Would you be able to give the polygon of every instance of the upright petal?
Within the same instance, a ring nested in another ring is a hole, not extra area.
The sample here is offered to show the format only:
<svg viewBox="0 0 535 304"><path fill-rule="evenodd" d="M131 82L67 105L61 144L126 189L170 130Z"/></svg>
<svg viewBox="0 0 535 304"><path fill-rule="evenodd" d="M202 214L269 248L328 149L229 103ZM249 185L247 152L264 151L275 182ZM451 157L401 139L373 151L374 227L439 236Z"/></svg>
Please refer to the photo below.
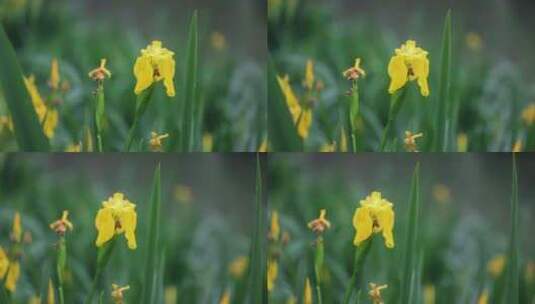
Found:
<svg viewBox="0 0 535 304"><path fill-rule="evenodd" d="M388 73L391 79L389 89L389 93L392 94L401 88L405 85L408 79L408 69L402 56L397 55L392 57L389 63L388 69Z"/></svg>
<svg viewBox="0 0 535 304"><path fill-rule="evenodd" d="M359 207L355 212L353 219L353 225L356 230L354 241L354 246L358 246L364 241L370 237L373 231L373 221L370 215L368 207Z"/></svg>
<svg viewBox="0 0 535 304"><path fill-rule="evenodd" d="M309 134L309 130L312 123L312 111L311 109L307 109L303 111L299 119L297 129L298 129L298 133L303 139L307 138Z"/></svg>
<svg viewBox="0 0 535 304"><path fill-rule="evenodd" d="M175 73L175 60L170 56L162 60L158 63L158 68L160 75L163 79L164 83L164 85L166 88L166 92L169 97L174 97L175 95L174 77Z"/></svg>
<svg viewBox="0 0 535 304"><path fill-rule="evenodd" d="M112 210L108 208L103 208L98 211L95 221L95 226L98 232L96 243L96 247L100 247L114 237L115 229L115 221L112 214Z"/></svg>
<svg viewBox="0 0 535 304"><path fill-rule="evenodd" d="M385 240L385 244L387 248L394 248L394 243L393 230L395 217L393 209L390 207L383 207L378 210L377 215L377 221L382 232L383 237Z"/></svg>
<svg viewBox="0 0 535 304"><path fill-rule="evenodd" d="M141 56L137 58L134 67L134 74L136 78L137 82L135 88L135 94L138 95L152 84L154 80L154 73L150 58L146 56Z"/></svg>
<svg viewBox="0 0 535 304"><path fill-rule="evenodd" d="M294 123L296 123L301 113L301 107L298 100L291 87L289 83L289 79L287 75L284 78L277 76L278 83L285 97L286 102Z"/></svg>
<svg viewBox="0 0 535 304"><path fill-rule="evenodd" d="M128 247L133 250L137 248L137 245L135 232L137 224L137 215L134 208L129 208L129 210L126 210L121 214L119 219L121 223L122 229L124 230L126 239L127 239Z"/></svg>
<svg viewBox="0 0 535 304"><path fill-rule="evenodd" d="M429 74L429 62L428 58L422 56L422 57L417 59L413 61L413 66L412 64L414 74L417 79L421 94L425 97L429 96L428 78Z"/></svg>
<svg viewBox="0 0 535 304"><path fill-rule="evenodd" d="M10 264L6 279L5 280L5 287L13 294L16 290L16 286L20 276L20 265L18 262L14 262Z"/></svg>

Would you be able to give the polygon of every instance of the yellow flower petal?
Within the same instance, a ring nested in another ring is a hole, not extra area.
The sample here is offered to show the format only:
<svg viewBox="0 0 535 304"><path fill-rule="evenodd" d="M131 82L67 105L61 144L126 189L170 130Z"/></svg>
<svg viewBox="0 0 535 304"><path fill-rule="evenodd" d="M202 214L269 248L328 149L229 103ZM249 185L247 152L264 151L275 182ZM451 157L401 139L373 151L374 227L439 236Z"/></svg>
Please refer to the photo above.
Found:
<svg viewBox="0 0 535 304"><path fill-rule="evenodd" d="M289 78L287 74L286 76L282 77L277 76L278 83L285 97L286 102L294 123L296 123L301 113L301 107L298 100L291 87L289 83Z"/></svg>
<svg viewBox="0 0 535 304"><path fill-rule="evenodd" d="M427 79L429 75L429 60L425 57L422 56L417 59L413 60L412 65L413 72L417 80L420 90L421 95L425 97L429 96L429 90L428 83Z"/></svg>
<svg viewBox="0 0 535 304"><path fill-rule="evenodd" d="M309 134L309 130L312 123L312 111L311 109L307 109L303 111L302 112L300 119L299 117L298 128L298 133L303 139L307 138Z"/></svg>
<svg viewBox="0 0 535 304"><path fill-rule="evenodd" d="M45 121L43 125L43 131L46 136L50 139L54 137L56 128L58 123L58 111L55 109L48 109L48 110L45 116Z"/></svg>
<svg viewBox="0 0 535 304"><path fill-rule="evenodd" d="M14 216L12 228L12 236L14 241L17 242L21 242L22 234L22 227L20 214L17 211Z"/></svg>
<svg viewBox="0 0 535 304"><path fill-rule="evenodd" d="M362 206L357 209L353 217L353 225L356 230L356 234L354 240L354 245L359 246L363 241L367 239L372 235L373 229L373 220L370 215L368 207Z"/></svg>
<svg viewBox="0 0 535 304"><path fill-rule="evenodd" d="M388 69L388 73L391 79L389 89L389 93L392 94L401 88L407 83L408 79L408 69L405 63L405 59L399 55L397 55L392 57L389 63Z"/></svg>
<svg viewBox="0 0 535 304"><path fill-rule="evenodd" d="M174 97L175 95L174 77L175 73L175 61L171 56L167 56L158 62L158 68L160 75L163 79L166 90L166 94L170 97Z"/></svg>
<svg viewBox="0 0 535 304"><path fill-rule="evenodd" d="M303 303L306 304L312 304L312 290L309 278L306 278L304 291L303 294Z"/></svg>
<svg viewBox="0 0 535 304"><path fill-rule="evenodd" d="M135 63L134 68L134 74L137 80L137 82L134 90L136 95L139 95L143 91L152 85L154 79L153 74L153 70L150 57L141 55L143 56L138 57Z"/></svg>
<svg viewBox="0 0 535 304"><path fill-rule="evenodd" d="M10 264L6 279L5 280L5 287L12 293L16 291L16 287L18 280L20 276L20 264L17 262L12 262Z"/></svg>
<svg viewBox="0 0 535 304"><path fill-rule="evenodd" d="M51 64L51 71L50 75L49 84L52 89L57 90L59 86L60 80L59 67L58 60L55 58L53 58Z"/></svg>
<svg viewBox="0 0 535 304"><path fill-rule="evenodd" d="M97 230L98 230L98 234L96 242L96 246L99 247L113 238L115 231L115 221L113 217L112 210L108 208L103 208L98 211L95 221L95 225Z"/></svg>
<svg viewBox="0 0 535 304"><path fill-rule="evenodd" d="M134 209L132 207L130 210L124 211L121 215L119 219L122 229L124 229L126 240L127 238L128 247L131 249L136 249L137 247L135 232L137 224L137 216Z"/></svg>
<svg viewBox="0 0 535 304"><path fill-rule="evenodd" d="M306 64L305 79L304 83L305 87L309 90L312 90L314 85L314 81L315 77L314 72L314 63L313 61L309 59Z"/></svg>
<svg viewBox="0 0 535 304"><path fill-rule="evenodd" d="M268 291L272 291L275 285L275 282L278 275L278 264L276 260L269 259L268 263L267 276L267 287Z"/></svg>
<svg viewBox="0 0 535 304"><path fill-rule="evenodd" d="M393 248L394 246L393 230L394 224L394 212L391 207L382 207L377 213L377 221L382 232L383 237L385 240L385 244L387 248Z"/></svg>
<svg viewBox="0 0 535 304"><path fill-rule="evenodd" d="M8 270L9 266L9 260L3 248L1 246L0 249L0 280L2 280L6 274Z"/></svg>

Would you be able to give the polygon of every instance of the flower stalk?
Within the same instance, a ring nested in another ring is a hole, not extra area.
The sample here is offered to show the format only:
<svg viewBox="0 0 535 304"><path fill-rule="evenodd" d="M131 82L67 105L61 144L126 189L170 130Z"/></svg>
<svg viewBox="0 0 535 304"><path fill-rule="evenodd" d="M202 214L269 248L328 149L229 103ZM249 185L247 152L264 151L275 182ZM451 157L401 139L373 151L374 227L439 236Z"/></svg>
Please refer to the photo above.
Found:
<svg viewBox="0 0 535 304"><path fill-rule="evenodd" d="M348 304L355 288L360 284L360 275L363 271L364 262L370 250L373 240L373 236L364 241L357 247L355 249L354 261L353 266L353 272L349 283L344 295L344 299L343 303ZM360 288L357 288L359 292L360 294Z"/></svg>
<svg viewBox="0 0 535 304"><path fill-rule="evenodd" d="M97 259L97 264L95 274L91 288L88 296L86 299L85 304L93 304L95 297L102 284L102 280L103 274L114 250L116 241L116 236L114 238L102 246L98 248Z"/></svg>
<svg viewBox="0 0 535 304"><path fill-rule="evenodd" d="M129 152L133 143L134 137L138 127L139 121L146 110L152 96L154 85L152 85L143 91L137 96L136 103L136 108L132 125L129 131L127 139L125 148L126 152Z"/></svg>
<svg viewBox="0 0 535 304"><path fill-rule="evenodd" d="M390 106L389 108L388 119L382 134L380 145L380 152L384 152L386 147L387 142L391 132L392 127L399 112L403 103L406 91L404 87L391 95Z"/></svg>

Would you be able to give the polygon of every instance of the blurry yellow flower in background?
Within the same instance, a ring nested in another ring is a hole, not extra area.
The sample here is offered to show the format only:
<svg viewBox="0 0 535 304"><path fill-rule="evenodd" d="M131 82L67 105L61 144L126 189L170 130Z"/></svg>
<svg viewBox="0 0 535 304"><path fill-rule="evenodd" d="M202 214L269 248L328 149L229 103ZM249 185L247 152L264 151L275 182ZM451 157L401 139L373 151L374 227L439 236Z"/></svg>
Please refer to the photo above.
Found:
<svg viewBox="0 0 535 304"><path fill-rule="evenodd" d="M54 89L52 90L56 90L59 88L60 80L59 67L58 60L55 58L53 58L51 64L51 69L49 83L50 88Z"/></svg>
<svg viewBox="0 0 535 304"><path fill-rule="evenodd" d="M20 214L17 212L16 212L13 219L11 234L11 239L13 242L20 243L22 239L22 226Z"/></svg>
<svg viewBox="0 0 535 304"><path fill-rule="evenodd" d="M212 152L213 148L213 135L209 133L204 133L202 139L202 151L205 152Z"/></svg>
<svg viewBox="0 0 535 304"><path fill-rule="evenodd" d="M81 152L82 146L81 142L74 144L70 144L66 147L65 152L75 153L77 152Z"/></svg>
<svg viewBox="0 0 535 304"><path fill-rule="evenodd" d="M368 293L369 296L372 301L373 304L384 304L384 302L381 295L381 290L385 289L389 286L385 284L383 285L378 285L374 283L369 283L369 287L370 291Z"/></svg>
<svg viewBox="0 0 535 304"><path fill-rule="evenodd" d="M162 80L166 89L166 94L170 97L175 96L174 78L175 72L175 60L173 59L174 53L167 49L162 47L162 41L153 41L146 48L141 50L141 54L137 59L134 66L134 72L137 82L135 88L135 94L138 95L149 87L154 83Z"/></svg>
<svg viewBox="0 0 535 304"><path fill-rule="evenodd" d="M51 279L49 279L48 284L47 300L47 304L55 304L55 295L53 283Z"/></svg>
<svg viewBox="0 0 535 304"><path fill-rule="evenodd" d="M489 297L489 293L487 289L483 290L483 291L478 299L478 300L477 304L487 304L488 302Z"/></svg>
<svg viewBox="0 0 535 304"><path fill-rule="evenodd" d="M336 142L332 142L331 144L325 143L320 147L320 152L326 152L324 153L331 152L335 152L336 150Z"/></svg>
<svg viewBox="0 0 535 304"><path fill-rule="evenodd" d="M9 268L9 260L6 253L2 247L0 245L0 280L2 280L6 274Z"/></svg>
<svg viewBox="0 0 535 304"><path fill-rule="evenodd" d="M193 193L191 187L181 184L176 184L174 188L174 196L175 200L181 203L190 203L193 199Z"/></svg>
<svg viewBox="0 0 535 304"><path fill-rule="evenodd" d="M44 134L50 139L54 137L55 132L58 122L58 110L48 107L44 102L41 96L35 83L35 77L33 75L24 78L24 83L32 101L32 103L43 129Z"/></svg>
<svg viewBox="0 0 535 304"><path fill-rule="evenodd" d="M528 261L526 265L525 276L525 278L529 285L531 283L535 280L535 262L533 261Z"/></svg>
<svg viewBox="0 0 535 304"><path fill-rule="evenodd" d="M361 59L356 57L354 66L353 66L349 68L343 72L343 75L347 80L354 81L360 78L360 76L364 77L366 76L366 72L360 67Z"/></svg>
<svg viewBox="0 0 535 304"><path fill-rule="evenodd" d="M221 33L216 31L211 34L210 39L211 45L215 50L220 51L224 50L227 46L227 42L225 36Z"/></svg>
<svg viewBox="0 0 535 304"><path fill-rule="evenodd" d="M480 51L482 48L483 43L482 39L480 35L474 32L468 32L465 37L465 40L466 44L470 50L475 51Z"/></svg>
<svg viewBox="0 0 535 304"><path fill-rule="evenodd" d="M468 137L466 133L459 133L457 136L457 151L460 152L466 152L468 147Z"/></svg>
<svg viewBox="0 0 535 304"><path fill-rule="evenodd" d="M296 123L298 133L301 138L305 139L309 136L309 131L312 121L312 111L309 107L305 109L300 105L299 101L290 85L289 81L289 76L287 75L281 78L277 76L278 83L285 97L286 102L293 121L295 125Z"/></svg>
<svg viewBox="0 0 535 304"><path fill-rule="evenodd" d="M104 58L100 60L100 66L92 70L88 73L88 76L92 79L96 81L102 81L106 78L110 78L112 74L111 73L106 67L107 59Z"/></svg>
<svg viewBox="0 0 535 304"><path fill-rule="evenodd" d="M219 304L230 304L230 292L227 287L224 292L220 299Z"/></svg>
<svg viewBox="0 0 535 304"><path fill-rule="evenodd" d="M427 284L424 286L423 295L424 304L434 304L435 302L435 300L436 294L434 285L431 284Z"/></svg>
<svg viewBox="0 0 535 304"><path fill-rule="evenodd" d="M9 263L9 267L6 278L5 279L5 285L6 289L13 293L16 291L17 283L20 277L20 265L18 261L13 261Z"/></svg>
<svg viewBox="0 0 535 304"><path fill-rule="evenodd" d="M273 241L278 241L280 236L280 226L278 212L276 211L272 211L271 216L271 222L270 229L268 233L268 239L269 239Z"/></svg>
<svg viewBox="0 0 535 304"><path fill-rule="evenodd" d="M124 304L124 297L123 293L127 290L130 289L130 286L126 285L128 286L120 287L120 286L116 284L112 284L112 287L111 296L115 304Z"/></svg>
<svg viewBox="0 0 535 304"><path fill-rule="evenodd" d="M5 129L10 130L8 131L13 131L13 122L11 117L6 115L2 115L1 117L0 115L0 132L1 132Z"/></svg>
<svg viewBox="0 0 535 304"><path fill-rule="evenodd" d="M303 84L305 88L309 90L313 90L314 86L315 78L314 67L314 63L313 61L309 59L306 63L305 74L305 78Z"/></svg>
<svg viewBox="0 0 535 304"><path fill-rule="evenodd" d="M354 242L354 246L359 246L364 241L371 237L373 233L382 233L387 248L394 248L394 242L393 231L395 216L392 203L381 197L381 192L373 192L363 200L360 201L360 207L356 209L353 218L353 225L356 231Z"/></svg>
<svg viewBox="0 0 535 304"><path fill-rule="evenodd" d="M167 304L175 304L177 303L178 293L177 288L174 286L166 286L164 292L164 303Z"/></svg>
<svg viewBox="0 0 535 304"><path fill-rule="evenodd" d="M522 112L521 117L522 115L522 119L527 126L530 126L534 124L535 120L535 103L532 103L527 106L526 106Z"/></svg>
<svg viewBox="0 0 535 304"><path fill-rule="evenodd" d="M247 269L249 260L247 256L239 256L233 260L229 265L229 269L228 270L231 275L236 279L237 279L241 278Z"/></svg>
<svg viewBox="0 0 535 304"><path fill-rule="evenodd" d="M127 241L128 247L135 250L137 246L135 233L137 222L136 206L125 198L123 193L116 193L106 201L103 201L101 209L98 212L95 220L95 224L98 234L95 246L100 247L117 235L124 233Z"/></svg>
<svg viewBox="0 0 535 304"><path fill-rule="evenodd" d="M308 223L307 227L316 233L321 233L323 232L331 226L330 222L326 219L326 211L325 209L321 209L319 218L313 220Z"/></svg>
<svg viewBox="0 0 535 304"><path fill-rule="evenodd" d="M423 137L423 133L413 133L410 131L405 131L404 145L407 152L418 152L417 148L416 139Z"/></svg>
<svg viewBox="0 0 535 304"><path fill-rule="evenodd" d="M272 291L274 289L276 278L277 280L278 272L278 263L277 261L273 259L269 259L268 261L267 270L267 287L268 291Z"/></svg>
<svg viewBox="0 0 535 304"><path fill-rule="evenodd" d="M522 152L523 148L523 143L521 139L517 139L514 144L512 148L512 152Z"/></svg>
<svg viewBox="0 0 535 304"><path fill-rule="evenodd" d="M290 295L287 300L286 303L287 304L296 304L297 302L297 300L295 296L294 295Z"/></svg>
<svg viewBox="0 0 535 304"><path fill-rule="evenodd" d="M269 150L269 146L267 137L263 139L259 148L258 147L258 152L268 152Z"/></svg>
<svg viewBox="0 0 535 304"><path fill-rule="evenodd" d="M28 304L41 304L41 300L39 296L35 295L33 296L28 300Z"/></svg>
<svg viewBox="0 0 535 304"><path fill-rule="evenodd" d="M432 191L433 197L437 202L442 203L446 203L450 202L451 198L451 192L448 186L447 186L443 184L437 184L433 186Z"/></svg>
<svg viewBox="0 0 535 304"><path fill-rule="evenodd" d="M73 228L73 224L68 220L68 216L69 212L65 209L62 214L62 217L49 225L49 227L59 235L63 235L65 234L67 230L72 230Z"/></svg>
<svg viewBox="0 0 535 304"><path fill-rule="evenodd" d="M311 304L313 303L312 296L312 290L310 281L308 277L307 276L305 283L305 285L303 295L303 303L306 304Z"/></svg>
<svg viewBox="0 0 535 304"><path fill-rule="evenodd" d="M151 132L151 136L149 144L150 144L150 148L152 152L161 152L162 150L162 141L170 136L167 133L159 134L155 132Z"/></svg>
<svg viewBox="0 0 535 304"><path fill-rule="evenodd" d="M428 80L429 72L429 61L427 57L428 52L417 46L415 40L407 40L406 43L401 45L401 47L395 50L395 54L391 59L388 68L388 73L391 79L390 85L388 90L391 95L401 88L405 86L408 81L416 80L420 88L420 92L422 96L427 97L429 94Z"/></svg>
<svg viewBox="0 0 535 304"><path fill-rule="evenodd" d="M494 257L487 263L487 271L495 278L499 277L503 271L503 270L505 266L506 259L504 255L498 255Z"/></svg>

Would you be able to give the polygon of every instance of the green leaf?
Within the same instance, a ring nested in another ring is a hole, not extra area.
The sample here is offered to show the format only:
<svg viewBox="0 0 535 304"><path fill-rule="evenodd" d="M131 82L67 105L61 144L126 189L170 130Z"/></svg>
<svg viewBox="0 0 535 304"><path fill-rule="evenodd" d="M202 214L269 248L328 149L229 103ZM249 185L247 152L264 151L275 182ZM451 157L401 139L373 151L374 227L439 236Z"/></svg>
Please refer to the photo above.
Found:
<svg viewBox="0 0 535 304"><path fill-rule="evenodd" d="M297 133L297 130L292 120L291 115L286 105L276 78L277 74L273 62L269 58L268 67L268 130L269 134L268 137L271 145L274 151L289 152L298 152L303 150L303 145L301 140Z"/></svg>
<svg viewBox="0 0 535 304"><path fill-rule="evenodd" d="M28 152L33 151L37 151L44 152L49 150L49 143L43 132L37 116L23 81L23 74L16 57L16 54L4 30L3 26L0 25L0 58L2 58L2 64L0 64L0 83L13 123L15 136L20 150Z"/></svg>
<svg viewBox="0 0 535 304"><path fill-rule="evenodd" d="M192 151L195 140L195 118L196 110L198 107L197 93L198 87L197 71L198 67L198 17L197 11L194 11L190 24L187 44L186 63L186 68L184 84L184 90L182 104L183 110L182 129L182 149L186 151Z"/></svg>
<svg viewBox="0 0 535 304"><path fill-rule="evenodd" d="M518 230L518 188L516 159L513 152L512 181L511 212L510 215L511 226L509 244L506 279L504 280L505 286L504 285L505 295L503 302L501 303L519 303L519 253Z"/></svg>
<svg viewBox="0 0 535 304"><path fill-rule="evenodd" d="M408 225L407 234L404 246L400 287L400 303L405 304L414 303L413 294L411 291L417 290L415 284L418 283L411 279L416 276L418 272L417 258L418 256L418 234L420 211L420 191L419 162L415 167L412 179L409 201L408 218Z"/></svg>
<svg viewBox="0 0 535 304"><path fill-rule="evenodd" d="M445 18L442 37L442 44L439 87L439 95L437 104L435 133L433 143L433 150L445 152L451 148L449 144L451 140L450 135L452 120L452 106L450 98L451 94L451 68L452 46L451 12L449 9Z"/></svg>
<svg viewBox="0 0 535 304"><path fill-rule="evenodd" d="M151 303L151 299L155 298L157 290L157 278L159 266L159 262L158 262L160 250L159 245L160 216L161 200L161 190L160 165L158 165L155 170L150 201L150 214L148 236L148 245L146 248L146 256L143 287L142 298L141 303Z"/></svg>

